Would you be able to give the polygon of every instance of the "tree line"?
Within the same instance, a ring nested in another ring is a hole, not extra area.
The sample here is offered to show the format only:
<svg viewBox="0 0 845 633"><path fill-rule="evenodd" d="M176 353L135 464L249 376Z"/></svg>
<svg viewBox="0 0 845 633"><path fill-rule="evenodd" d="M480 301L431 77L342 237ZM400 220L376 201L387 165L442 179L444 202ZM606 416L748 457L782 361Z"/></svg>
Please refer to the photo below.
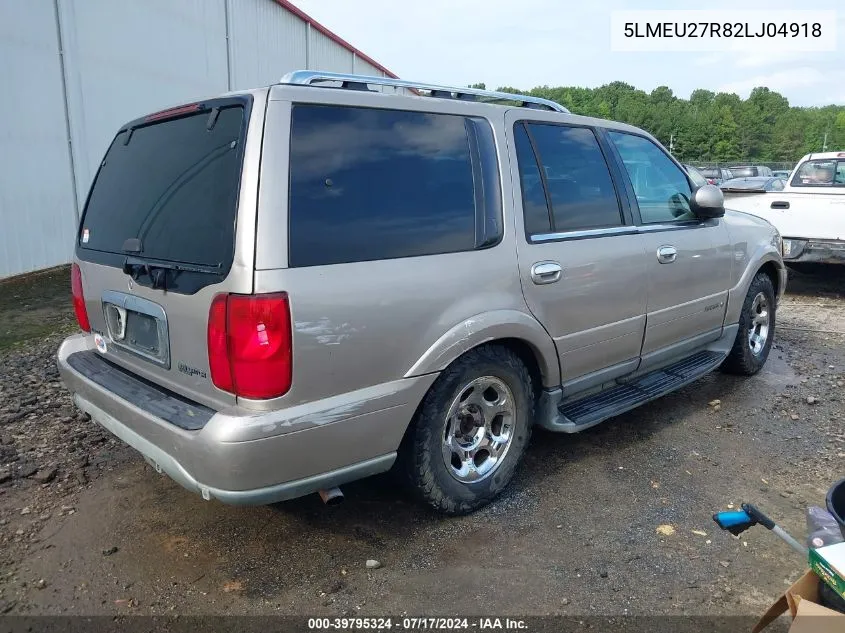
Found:
<svg viewBox="0 0 845 633"><path fill-rule="evenodd" d="M677 98L667 86L657 87L649 93L623 82L615 82L596 88L542 86L532 89L529 94L555 101L577 114L625 122L647 130L668 147L672 145L674 156L683 161L726 162L752 159L762 162L794 162L807 153L822 151L826 140L828 151L845 150L845 106L803 107L791 106L785 97L764 87L755 88L745 101L734 93L717 93L702 89L694 90L689 99ZM511 87L501 87L500 92L525 93ZM483 83L470 86L485 88Z"/></svg>

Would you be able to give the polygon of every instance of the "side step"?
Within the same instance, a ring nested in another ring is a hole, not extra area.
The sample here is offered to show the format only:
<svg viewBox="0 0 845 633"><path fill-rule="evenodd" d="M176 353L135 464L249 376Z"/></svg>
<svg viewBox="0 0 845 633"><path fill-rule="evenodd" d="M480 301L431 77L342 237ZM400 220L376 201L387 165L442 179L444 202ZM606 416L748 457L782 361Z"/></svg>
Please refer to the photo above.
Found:
<svg viewBox="0 0 845 633"><path fill-rule="evenodd" d="M688 384L718 367L725 358L725 354L709 351L702 351L666 367L646 374L632 381L575 401L561 403L558 407L558 416L544 427L554 431L570 433L578 432L651 401Z"/></svg>

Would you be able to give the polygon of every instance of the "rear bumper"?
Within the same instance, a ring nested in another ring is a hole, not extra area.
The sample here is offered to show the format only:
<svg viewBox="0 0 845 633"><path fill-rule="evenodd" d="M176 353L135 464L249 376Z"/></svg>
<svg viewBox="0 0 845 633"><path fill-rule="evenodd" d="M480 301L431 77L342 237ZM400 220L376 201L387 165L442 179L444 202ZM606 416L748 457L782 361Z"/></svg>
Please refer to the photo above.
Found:
<svg viewBox="0 0 845 633"><path fill-rule="evenodd" d="M792 256L783 258L786 264L799 263L845 264L845 240L804 240L800 238L783 238L790 239L798 251Z"/></svg>
<svg viewBox="0 0 845 633"><path fill-rule="evenodd" d="M229 504L258 505L289 499L389 470L395 459L397 448L419 402L436 376L428 376L399 380L389 384L283 410L258 412L235 408L214 412L199 430L185 429L156 415L162 404L161 395L153 412L144 397L117 395L86 374L83 364L67 362L70 356L94 349L91 336L75 335L65 340L59 348L58 367L65 385L72 391L75 403L95 421L138 451L159 471L165 473L184 487L209 499L214 498ZM174 407L184 406L184 400L174 395Z"/></svg>

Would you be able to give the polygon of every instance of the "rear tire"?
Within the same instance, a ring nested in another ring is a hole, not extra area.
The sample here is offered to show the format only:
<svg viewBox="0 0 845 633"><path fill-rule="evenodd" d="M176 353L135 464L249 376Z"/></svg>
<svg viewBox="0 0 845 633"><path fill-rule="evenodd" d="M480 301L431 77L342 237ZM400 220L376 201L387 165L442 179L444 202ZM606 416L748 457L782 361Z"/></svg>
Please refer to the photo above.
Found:
<svg viewBox="0 0 845 633"><path fill-rule="evenodd" d="M486 345L470 351L451 364L434 383L419 408L400 448L400 467L417 496L440 512L451 515L467 514L489 503L508 485L530 439L535 405L533 382L527 367L514 352L503 346Z"/></svg>
<svg viewBox="0 0 845 633"><path fill-rule="evenodd" d="M774 287L770 277L759 271L752 281L742 307L737 335L732 348L721 369L728 373L749 376L755 374L764 366L770 351L775 331L776 311Z"/></svg>

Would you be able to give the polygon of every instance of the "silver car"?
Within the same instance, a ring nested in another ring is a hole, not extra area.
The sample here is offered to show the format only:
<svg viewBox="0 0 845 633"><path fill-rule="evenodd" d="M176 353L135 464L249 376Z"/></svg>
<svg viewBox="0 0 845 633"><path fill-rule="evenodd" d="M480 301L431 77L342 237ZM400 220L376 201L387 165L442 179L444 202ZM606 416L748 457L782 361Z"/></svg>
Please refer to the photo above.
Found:
<svg viewBox="0 0 845 633"><path fill-rule="evenodd" d="M575 433L681 387L716 368L749 376L763 367L774 338L776 307L787 283L778 232L761 218L724 211L721 191L707 184L696 188L685 171L652 136L634 127L570 114L555 103L531 97L378 78L298 71L274 85L171 108L128 123L118 131L94 179L81 219L72 270L73 303L82 332L65 340L57 353L60 372L78 407L138 451L159 471L206 498L234 504L267 504L334 487L393 468L420 498L444 513L463 514L486 504L506 487L526 450L533 427Z"/></svg>

